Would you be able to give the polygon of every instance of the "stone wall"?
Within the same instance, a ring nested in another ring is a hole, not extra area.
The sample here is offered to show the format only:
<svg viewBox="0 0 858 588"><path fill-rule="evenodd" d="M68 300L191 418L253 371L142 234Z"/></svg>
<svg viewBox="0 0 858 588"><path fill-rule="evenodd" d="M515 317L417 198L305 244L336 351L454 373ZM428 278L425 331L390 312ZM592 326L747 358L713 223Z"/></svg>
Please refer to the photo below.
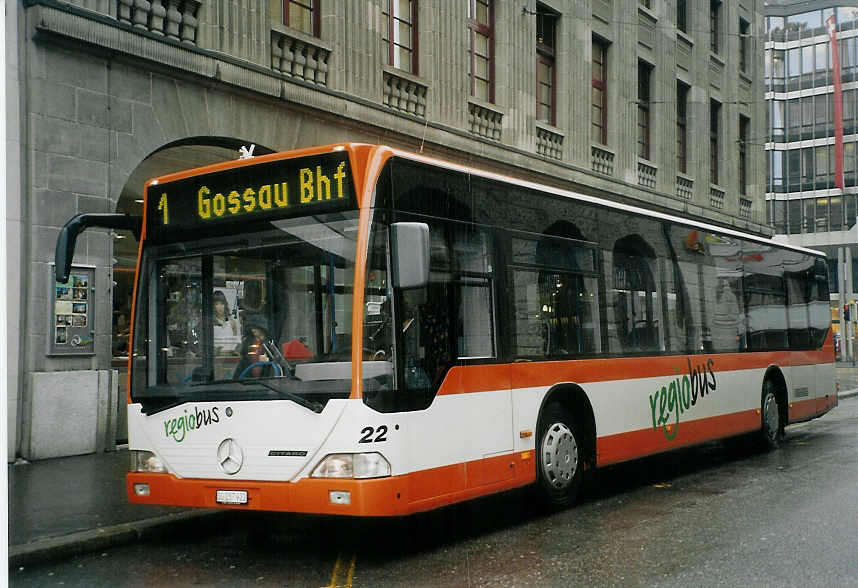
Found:
<svg viewBox="0 0 858 588"><path fill-rule="evenodd" d="M37 0L22 9L19 48L25 74L20 83L22 141L8 150L12 169L20 170L21 188L15 193L6 226L13 243L10 268L20 263L20 332L10 325L10 365L20 364L26 376L10 382L10 418L33 409L35 373L65 371L96 372L110 368L110 312L100 312L96 321L96 354L91 357L46 357L49 266L60 226L77 212L113 212L131 174L152 152L177 143L205 143L220 137L279 150L344 141L385 143L520 177L648 205L761 233L771 232L751 216L741 216L734 175L727 172L723 207L711 206L708 161L708 103L711 95L724 101L724 170L736 170L735 143L739 112L751 116L751 137L764 136L762 103L732 100L739 95L761 95L762 56L757 59L749 82L736 73L737 36L729 34L722 62L711 57L701 22L694 22L694 39L687 39L670 26L669 5L658 3L652 12L631 1L545 2L562 14L558 30L557 125L536 124L533 72L535 20L518 6L496 1L496 99L492 105L469 99L466 79L468 42L459 0L420 3L420 74L404 74L385 65L381 50L381 0L323 1L322 38L313 38L268 20L265 0L203 2L166 0L141 3L76 0L68 2ZM594 32L611 42L609 144L603 149L589 141L590 45ZM74 262L96 266L96 308L111 309L112 237L95 229L80 238ZM642 163L634 152L637 59L654 63L652 157ZM676 174L674 97L677 77L691 84L689 173ZM751 156L751 212L763 210L763 148ZM725 2L724 22L732 34L742 14L759 30L762 20L734 2Z"/></svg>

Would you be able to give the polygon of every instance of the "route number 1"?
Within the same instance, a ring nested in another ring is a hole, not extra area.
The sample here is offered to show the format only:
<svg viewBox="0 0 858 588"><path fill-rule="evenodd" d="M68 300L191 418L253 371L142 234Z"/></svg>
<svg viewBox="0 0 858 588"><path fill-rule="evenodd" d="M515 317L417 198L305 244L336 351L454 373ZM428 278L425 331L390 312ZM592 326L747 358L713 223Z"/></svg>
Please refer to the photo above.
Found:
<svg viewBox="0 0 858 588"><path fill-rule="evenodd" d="M166 225L168 224L168 208L167 195L165 192L161 197L158 206L158 210L163 212L163 224Z"/></svg>

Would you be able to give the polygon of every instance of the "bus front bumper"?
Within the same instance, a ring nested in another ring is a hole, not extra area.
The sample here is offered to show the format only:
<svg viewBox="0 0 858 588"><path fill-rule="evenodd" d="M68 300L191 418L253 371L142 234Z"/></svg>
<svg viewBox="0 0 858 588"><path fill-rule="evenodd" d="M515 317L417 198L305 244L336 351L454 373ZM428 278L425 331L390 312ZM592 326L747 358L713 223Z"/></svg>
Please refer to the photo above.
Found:
<svg viewBox="0 0 858 588"><path fill-rule="evenodd" d="M408 507L406 496L407 483L401 476L362 480L348 479L302 479L296 482L232 481L208 479L182 479L171 474L130 472L125 479L130 503L158 505L324 514L351 516L394 516L406 514Z"/></svg>

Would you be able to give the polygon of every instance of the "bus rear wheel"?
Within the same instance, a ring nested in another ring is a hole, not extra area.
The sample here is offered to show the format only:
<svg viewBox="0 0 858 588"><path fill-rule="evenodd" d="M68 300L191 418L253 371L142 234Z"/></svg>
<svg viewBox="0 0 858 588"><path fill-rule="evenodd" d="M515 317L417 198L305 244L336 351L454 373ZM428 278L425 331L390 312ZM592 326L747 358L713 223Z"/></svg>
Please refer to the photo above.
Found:
<svg viewBox="0 0 858 588"><path fill-rule="evenodd" d="M566 507L574 501L581 486L583 466L583 439L573 418L563 406L557 403L551 403L544 409L539 422L537 451L538 487L542 497L548 505L558 508Z"/></svg>
<svg viewBox="0 0 858 588"><path fill-rule="evenodd" d="M763 448L767 450L773 450L778 448L784 436L784 423L781 422L781 412L778 399L776 386L771 379L766 379L763 386L761 409L761 431L760 438Z"/></svg>

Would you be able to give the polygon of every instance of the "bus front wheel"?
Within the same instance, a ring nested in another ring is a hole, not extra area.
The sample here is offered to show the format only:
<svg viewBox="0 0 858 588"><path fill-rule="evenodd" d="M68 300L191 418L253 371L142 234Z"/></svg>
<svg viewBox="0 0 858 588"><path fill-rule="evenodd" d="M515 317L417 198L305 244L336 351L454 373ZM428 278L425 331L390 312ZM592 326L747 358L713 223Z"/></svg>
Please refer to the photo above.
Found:
<svg viewBox="0 0 858 588"><path fill-rule="evenodd" d="M573 502L581 486L583 466L583 451L582 437L574 420L567 410L560 404L553 402L544 408L539 422L537 451L538 487L542 496L548 504L554 507L565 507Z"/></svg>
<svg viewBox="0 0 858 588"><path fill-rule="evenodd" d="M761 439L764 449L771 450L778 448L784 436L784 423L781 422L781 413L777 393L776 384L770 379L766 379L763 386L761 413L762 426L761 435Z"/></svg>

